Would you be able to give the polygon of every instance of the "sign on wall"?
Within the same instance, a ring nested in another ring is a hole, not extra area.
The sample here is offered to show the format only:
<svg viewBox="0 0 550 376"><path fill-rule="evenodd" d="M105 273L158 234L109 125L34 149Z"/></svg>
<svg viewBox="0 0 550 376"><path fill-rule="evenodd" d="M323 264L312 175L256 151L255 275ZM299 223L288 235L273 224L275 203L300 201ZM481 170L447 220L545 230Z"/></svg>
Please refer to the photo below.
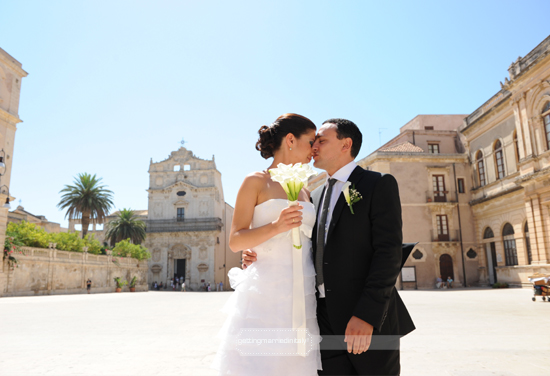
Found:
<svg viewBox="0 0 550 376"><path fill-rule="evenodd" d="M406 266L402 268L402 282L416 282L416 279L415 266Z"/></svg>

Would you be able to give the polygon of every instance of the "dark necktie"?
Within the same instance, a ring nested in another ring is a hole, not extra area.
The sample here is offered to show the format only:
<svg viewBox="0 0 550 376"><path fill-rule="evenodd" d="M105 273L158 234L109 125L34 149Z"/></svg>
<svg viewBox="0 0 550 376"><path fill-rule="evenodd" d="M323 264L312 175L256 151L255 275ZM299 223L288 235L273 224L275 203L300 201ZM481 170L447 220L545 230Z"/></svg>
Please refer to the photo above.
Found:
<svg viewBox="0 0 550 376"><path fill-rule="evenodd" d="M316 268L316 285L318 286L324 283L323 270L323 256L325 243L326 223L329 208L333 186L337 180L329 177L328 183L329 183L325 193L321 216L319 224L317 233L316 254L315 266Z"/></svg>

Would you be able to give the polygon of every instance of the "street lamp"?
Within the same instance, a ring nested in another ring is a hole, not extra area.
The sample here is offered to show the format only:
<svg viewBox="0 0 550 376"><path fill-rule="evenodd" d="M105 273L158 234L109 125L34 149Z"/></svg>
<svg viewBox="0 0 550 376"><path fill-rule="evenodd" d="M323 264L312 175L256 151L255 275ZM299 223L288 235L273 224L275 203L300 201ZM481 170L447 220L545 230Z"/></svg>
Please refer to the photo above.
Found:
<svg viewBox="0 0 550 376"><path fill-rule="evenodd" d="M2 194L6 194L7 196L5 204L2 207L4 208L11 209L10 200L9 187L6 185L4 185L0 187L0 191ZM0 166L1 168L1 164Z"/></svg>

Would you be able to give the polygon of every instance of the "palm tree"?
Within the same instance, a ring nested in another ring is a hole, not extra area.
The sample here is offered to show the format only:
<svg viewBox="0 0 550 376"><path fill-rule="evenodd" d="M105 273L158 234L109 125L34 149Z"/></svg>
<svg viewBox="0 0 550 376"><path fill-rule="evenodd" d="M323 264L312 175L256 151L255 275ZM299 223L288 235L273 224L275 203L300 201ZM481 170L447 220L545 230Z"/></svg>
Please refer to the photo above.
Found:
<svg viewBox="0 0 550 376"><path fill-rule="evenodd" d="M111 246L114 246L118 242L122 240L128 239L135 244L141 244L144 240L146 236L145 223L137 217L137 215L130 209L121 209L117 215L117 218L107 223L107 228L106 239L110 239Z"/></svg>
<svg viewBox="0 0 550 376"><path fill-rule="evenodd" d="M100 184L102 179L88 173L78 174L74 181L74 185L65 185L65 188L59 192L63 194L60 201L57 206L61 209L67 209L66 217L70 219L81 219L82 229L82 238L86 236L90 222L102 223L113 205L112 198L113 192L105 188L106 186Z"/></svg>

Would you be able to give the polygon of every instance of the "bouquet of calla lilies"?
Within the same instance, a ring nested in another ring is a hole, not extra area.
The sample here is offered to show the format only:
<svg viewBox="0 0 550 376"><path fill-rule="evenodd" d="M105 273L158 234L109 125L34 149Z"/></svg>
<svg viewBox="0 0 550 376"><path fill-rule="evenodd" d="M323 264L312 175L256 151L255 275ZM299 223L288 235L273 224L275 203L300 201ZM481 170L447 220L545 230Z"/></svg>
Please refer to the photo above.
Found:
<svg viewBox="0 0 550 376"><path fill-rule="evenodd" d="M297 354L304 357L307 355L306 342L306 319L305 300L302 252L302 246L300 236L300 227L291 229L292 243L294 252L292 252L293 272L293 286L292 328L296 330L297 348ZM289 207L298 205L298 201L299 193L310 177L318 174L308 165L303 165L299 163L292 165L286 165L281 163L274 169L270 169L269 172L273 181L280 183L287 195Z"/></svg>
<svg viewBox="0 0 550 376"><path fill-rule="evenodd" d="M286 194L289 201L289 206L293 206L298 205L298 199L299 193L311 176L317 175L317 173L312 169L310 165L302 165L300 162L293 165L286 165L281 163L274 169L270 169L269 172L273 181L280 183ZM293 246L297 249L302 249L299 232L299 228L293 228L292 233Z"/></svg>

